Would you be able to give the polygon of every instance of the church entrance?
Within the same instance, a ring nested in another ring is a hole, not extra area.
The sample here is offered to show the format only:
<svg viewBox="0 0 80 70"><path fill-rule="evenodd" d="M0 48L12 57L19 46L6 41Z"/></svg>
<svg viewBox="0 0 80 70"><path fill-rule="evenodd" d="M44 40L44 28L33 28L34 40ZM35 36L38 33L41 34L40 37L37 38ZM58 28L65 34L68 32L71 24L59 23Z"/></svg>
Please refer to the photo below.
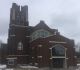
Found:
<svg viewBox="0 0 80 70"><path fill-rule="evenodd" d="M52 61L51 64L52 62L52 67L55 68L66 68L67 65L66 60L66 49L63 45L59 44L54 45L51 49L51 57Z"/></svg>
<svg viewBox="0 0 80 70"><path fill-rule="evenodd" d="M64 66L64 60L66 59L62 58L53 58L52 61L53 68L63 68Z"/></svg>

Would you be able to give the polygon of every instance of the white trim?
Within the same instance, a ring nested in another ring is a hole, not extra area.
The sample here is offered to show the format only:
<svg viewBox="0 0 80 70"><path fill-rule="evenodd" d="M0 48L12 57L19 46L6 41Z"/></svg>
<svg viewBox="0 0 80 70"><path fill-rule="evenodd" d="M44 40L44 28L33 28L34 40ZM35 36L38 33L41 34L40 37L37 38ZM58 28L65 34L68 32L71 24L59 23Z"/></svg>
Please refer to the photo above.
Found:
<svg viewBox="0 0 80 70"><path fill-rule="evenodd" d="M54 45L48 49L53 50L51 49L57 45L61 45L62 44L58 44ZM62 45L65 50L67 50L67 48Z"/></svg>
<svg viewBox="0 0 80 70"><path fill-rule="evenodd" d="M40 37L33 40L30 40L30 42L32 42L40 38L44 39L55 35L50 35L46 37Z"/></svg>
<svg viewBox="0 0 80 70"><path fill-rule="evenodd" d="M74 58L77 58L77 56L74 56Z"/></svg>
<svg viewBox="0 0 80 70"><path fill-rule="evenodd" d="M29 37L31 36L27 36L25 37Z"/></svg>
<svg viewBox="0 0 80 70"><path fill-rule="evenodd" d="M52 50L52 46L51 48L48 49Z"/></svg>
<svg viewBox="0 0 80 70"><path fill-rule="evenodd" d="M42 56L37 56L38 58L42 58Z"/></svg>
<svg viewBox="0 0 80 70"><path fill-rule="evenodd" d="M41 43L40 45L39 43L38 47L42 47Z"/></svg>
<svg viewBox="0 0 80 70"><path fill-rule="evenodd" d="M68 59L70 58L62 57L52 57L48 59L50 59L57 58L61 58Z"/></svg>
<svg viewBox="0 0 80 70"><path fill-rule="evenodd" d="M52 60L52 58L48 58L51 60Z"/></svg>
<svg viewBox="0 0 80 70"><path fill-rule="evenodd" d="M54 41L49 41L49 43L62 43L66 44L66 42Z"/></svg>
<svg viewBox="0 0 80 70"><path fill-rule="evenodd" d="M7 55L10 56L30 56L28 55Z"/></svg>
<svg viewBox="0 0 80 70"><path fill-rule="evenodd" d="M13 37L17 35L9 35L9 36Z"/></svg>
<svg viewBox="0 0 80 70"><path fill-rule="evenodd" d="M32 59L34 58L33 56Z"/></svg>
<svg viewBox="0 0 80 70"><path fill-rule="evenodd" d="M8 59L17 59L17 57L13 58L12 57L10 58L5 58Z"/></svg>
<svg viewBox="0 0 80 70"><path fill-rule="evenodd" d="M29 27L27 26L21 25L11 24L9 25L11 26L22 27Z"/></svg>
<svg viewBox="0 0 80 70"><path fill-rule="evenodd" d="M49 37L54 36L53 34L45 37L41 37L41 38L45 38Z"/></svg>
<svg viewBox="0 0 80 70"><path fill-rule="evenodd" d="M65 49L65 68L67 68L67 62L66 57L67 57L66 53L67 49Z"/></svg>
<svg viewBox="0 0 80 70"><path fill-rule="evenodd" d="M50 58L67 58L64 56L53 56Z"/></svg>
<svg viewBox="0 0 80 70"><path fill-rule="evenodd" d="M20 65L20 68L23 68L19 70L38 70L38 67L34 66L28 66L30 65L26 66L28 65L24 66Z"/></svg>

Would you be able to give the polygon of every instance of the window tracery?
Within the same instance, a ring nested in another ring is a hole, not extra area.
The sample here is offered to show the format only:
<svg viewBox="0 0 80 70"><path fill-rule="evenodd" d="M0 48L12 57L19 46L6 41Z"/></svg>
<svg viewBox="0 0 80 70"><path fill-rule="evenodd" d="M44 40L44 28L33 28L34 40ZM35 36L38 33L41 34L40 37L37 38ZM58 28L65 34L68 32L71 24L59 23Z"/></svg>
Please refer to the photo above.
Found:
<svg viewBox="0 0 80 70"><path fill-rule="evenodd" d="M34 40L41 37L42 38L43 38L47 37L51 35L51 33L43 29L39 29L41 30L38 30L33 33L32 32L31 39L32 40Z"/></svg>

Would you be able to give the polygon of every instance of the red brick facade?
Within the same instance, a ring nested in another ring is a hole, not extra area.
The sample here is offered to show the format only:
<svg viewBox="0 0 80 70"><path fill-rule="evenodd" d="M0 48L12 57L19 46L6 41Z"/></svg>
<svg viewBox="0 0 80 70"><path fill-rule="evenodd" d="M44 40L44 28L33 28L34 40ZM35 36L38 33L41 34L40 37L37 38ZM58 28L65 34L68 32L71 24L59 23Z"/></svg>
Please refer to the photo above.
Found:
<svg viewBox="0 0 80 70"><path fill-rule="evenodd" d="M51 36L46 38L40 38L32 42L31 43L33 53L32 56L33 57L35 58L32 58L33 62L34 63L38 63L39 65L39 67L44 67L51 66L52 61L51 56L51 48L50 50L51 47L57 45L55 44L59 44L63 46L64 46L64 47L66 50L66 57L67 67L70 66L75 66L76 64L75 59L74 55L75 57L75 53L74 44L73 40L70 40L60 35L53 35L55 36ZM38 56L42 56L42 58L38 58ZM41 45L41 47L38 46ZM59 38L60 38L60 39L59 40ZM52 41L52 42L51 43L51 41ZM58 58L58 57L57 56L57 58ZM64 57L64 59L65 59L65 58Z"/></svg>
<svg viewBox="0 0 80 70"><path fill-rule="evenodd" d="M16 65L21 64L30 64L35 65L39 67L51 67L49 66L56 67L65 67L72 66L76 65L75 61L75 57L73 56L75 56L74 41L65 37L61 35L60 34L57 29L52 29L47 26L44 22L45 21L40 21L40 23L34 27L30 26L29 27L28 18L28 7L26 6L21 7L21 11L20 8L20 6L16 5L18 4L13 3L11 10L10 19L9 31L8 40L8 57L6 58L9 63L9 60L15 62L12 64ZM60 47L60 51L59 49ZM55 54L54 52L55 50Z"/></svg>

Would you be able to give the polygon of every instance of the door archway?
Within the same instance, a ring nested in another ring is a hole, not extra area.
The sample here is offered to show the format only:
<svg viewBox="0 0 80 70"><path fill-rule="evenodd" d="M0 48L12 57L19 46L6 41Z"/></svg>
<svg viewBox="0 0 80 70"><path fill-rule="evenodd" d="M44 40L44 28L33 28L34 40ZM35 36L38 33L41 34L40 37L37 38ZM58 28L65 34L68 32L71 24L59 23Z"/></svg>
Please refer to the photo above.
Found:
<svg viewBox="0 0 80 70"><path fill-rule="evenodd" d="M54 68L63 68L67 66L66 63L66 49L63 45L59 44L55 44L57 45L52 46L51 51L52 65Z"/></svg>

